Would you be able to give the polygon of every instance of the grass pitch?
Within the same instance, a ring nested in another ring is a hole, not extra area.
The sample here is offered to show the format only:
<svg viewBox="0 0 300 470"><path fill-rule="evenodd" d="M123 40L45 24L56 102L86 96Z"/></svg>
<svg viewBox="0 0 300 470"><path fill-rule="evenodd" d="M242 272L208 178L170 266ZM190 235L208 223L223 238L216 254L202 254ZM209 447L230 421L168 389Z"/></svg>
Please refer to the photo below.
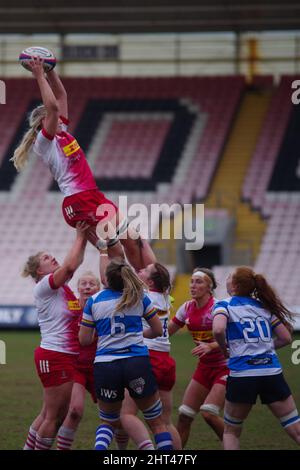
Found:
<svg viewBox="0 0 300 470"><path fill-rule="evenodd" d="M30 332L0 331L0 339L6 343L6 365L0 365L0 382L1 386L0 401L1 428L0 435L0 450L6 450L21 449L24 444L29 426L41 408L42 400L42 389L36 373L33 358L33 351L39 344L39 332ZM272 416L267 407L257 404L245 424L241 442L241 449L276 449L295 450L299 448L293 443L285 433L276 419ZM190 352L194 345L188 332L176 335L172 339L172 353L177 363L177 381L174 391L174 422L177 422L177 410L186 387L194 370L196 363ZM94 442L94 432L98 423L97 410L87 394L85 414L75 439L73 449L92 449ZM186 449L215 450L221 450L221 444L211 430L204 422L199 415L194 422L189 441ZM300 394L299 379L300 365L292 365L291 358L293 350L289 346L279 351L286 378L291 388L299 410L300 410ZM294 339L300 339L299 335L295 335ZM112 443L112 449L116 448ZM134 448L131 444L129 448Z"/></svg>

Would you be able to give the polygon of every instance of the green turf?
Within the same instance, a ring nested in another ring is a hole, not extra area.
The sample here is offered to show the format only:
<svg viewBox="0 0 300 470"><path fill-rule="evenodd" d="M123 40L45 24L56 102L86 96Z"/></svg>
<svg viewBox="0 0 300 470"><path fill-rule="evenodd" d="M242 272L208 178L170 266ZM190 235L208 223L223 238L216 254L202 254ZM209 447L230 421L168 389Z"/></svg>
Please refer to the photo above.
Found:
<svg viewBox="0 0 300 470"><path fill-rule="evenodd" d="M35 332L6 332L0 331L0 340L6 341L7 365L0 365L0 381L1 385L0 402L1 429L0 434L0 449L19 449L23 446L28 427L41 409L42 389L34 368L33 355L34 348L39 344L39 334ZM246 449L297 449L297 447L288 437L266 407L257 405L253 410L245 425L240 447ZM189 335L185 333L176 335L172 339L172 351L177 363L177 381L174 391L174 420L176 422L177 408L180 404L184 390L189 381L195 366L195 360L190 354L193 344ZM97 412L89 397L86 399L86 412L75 440L74 449L92 449L94 438L94 430L98 423ZM201 417L197 417L194 423L187 449L221 449L221 445L213 433L203 421ZM300 405L299 374L300 365L292 365L291 360L292 349L287 347L278 353L285 371L286 379L291 387L299 409ZM300 339L298 335L295 339Z"/></svg>

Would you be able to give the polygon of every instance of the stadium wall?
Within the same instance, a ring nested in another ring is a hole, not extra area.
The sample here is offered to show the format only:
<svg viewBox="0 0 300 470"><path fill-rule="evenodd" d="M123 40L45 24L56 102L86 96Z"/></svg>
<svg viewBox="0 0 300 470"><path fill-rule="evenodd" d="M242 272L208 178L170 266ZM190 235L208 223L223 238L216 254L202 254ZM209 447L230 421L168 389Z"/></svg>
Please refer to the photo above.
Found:
<svg viewBox="0 0 300 470"><path fill-rule="evenodd" d="M285 32L250 32L238 34L231 32L226 33L130 34L67 34L62 36L57 34L37 35L0 35L0 77L28 76L28 72L19 66L16 60L23 49L32 45L46 46L54 51L60 62L60 74L67 76L163 76L196 75L220 75L243 74L250 78L258 74L279 76L283 74L297 74L300 70L300 31Z"/></svg>

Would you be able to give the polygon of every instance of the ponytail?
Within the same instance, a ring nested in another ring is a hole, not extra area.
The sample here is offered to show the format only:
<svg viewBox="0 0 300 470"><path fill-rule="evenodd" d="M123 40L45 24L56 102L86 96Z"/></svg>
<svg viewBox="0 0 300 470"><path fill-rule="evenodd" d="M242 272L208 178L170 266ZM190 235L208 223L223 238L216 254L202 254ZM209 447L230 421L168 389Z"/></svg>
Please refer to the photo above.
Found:
<svg viewBox="0 0 300 470"><path fill-rule="evenodd" d="M12 158L10 159L13 163L17 171L21 171L24 167L28 161L29 155L30 150L41 127L42 120L46 117L46 110L43 104L34 109L31 113L29 117L29 123L30 127L28 131L24 135L18 147L16 148Z"/></svg>
<svg viewBox="0 0 300 470"><path fill-rule="evenodd" d="M265 309L269 311L273 314L291 331L292 329L292 321L293 323L292 313L285 307L276 293L273 289L268 283L263 275L259 274L255 274L254 277L255 286L254 295L261 302Z"/></svg>
<svg viewBox="0 0 300 470"><path fill-rule="evenodd" d="M260 301L264 308L274 315L291 331L293 319L292 313L285 307L272 287L268 283L264 276L260 274L256 274L250 267L241 266L236 269L232 276L233 287L235 295L252 297Z"/></svg>
<svg viewBox="0 0 300 470"><path fill-rule="evenodd" d="M116 311L128 309L138 304L138 302L142 300L144 292L145 286L144 284L133 271L130 266L123 261L119 260L113 260L107 268L106 273L108 285L112 290L123 291L122 296L116 307Z"/></svg>

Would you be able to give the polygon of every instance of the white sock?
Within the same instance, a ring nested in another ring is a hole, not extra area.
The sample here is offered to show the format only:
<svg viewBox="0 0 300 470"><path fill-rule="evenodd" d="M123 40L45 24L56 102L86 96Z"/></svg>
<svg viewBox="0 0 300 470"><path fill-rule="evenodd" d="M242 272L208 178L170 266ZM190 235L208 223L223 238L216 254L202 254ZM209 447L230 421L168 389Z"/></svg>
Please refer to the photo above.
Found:
<svg viewBox="0 0 300 470"><path fill-rule="evenodd" d="M126 450L129 441L129 437L125 430L121 429L117 429L115 432L115 439L117 446L119 450Z"/></svg>
<svg viewBox="0 0 300 470"><path fill-rule="evenodd" d="M74 440L75 432L73 429L67 428L63 426L61 426L58 432L57 439L57 450L70 450Z"/></svg>
<svg viewBox="0 0 300 470"><path fill-rule="evenodd" d="M48 438L40 437L37 433L36 436L35 450L50 450L53 444L55 439L53 438Z"/></svg>
<svg viewBox="0 0 300 470"><path fill-rule="evenodd" d="M31 426L28 433L28 434L23 450L35 450L36 435L37 433Z"/></svg>
<svg viewBox="0 0 300 470"><path fill-rule="evenodd" d="M154 448L153 444L151 440L146 440L142 442L141 442L138 447L138 450L154 450Z"/></svg>

